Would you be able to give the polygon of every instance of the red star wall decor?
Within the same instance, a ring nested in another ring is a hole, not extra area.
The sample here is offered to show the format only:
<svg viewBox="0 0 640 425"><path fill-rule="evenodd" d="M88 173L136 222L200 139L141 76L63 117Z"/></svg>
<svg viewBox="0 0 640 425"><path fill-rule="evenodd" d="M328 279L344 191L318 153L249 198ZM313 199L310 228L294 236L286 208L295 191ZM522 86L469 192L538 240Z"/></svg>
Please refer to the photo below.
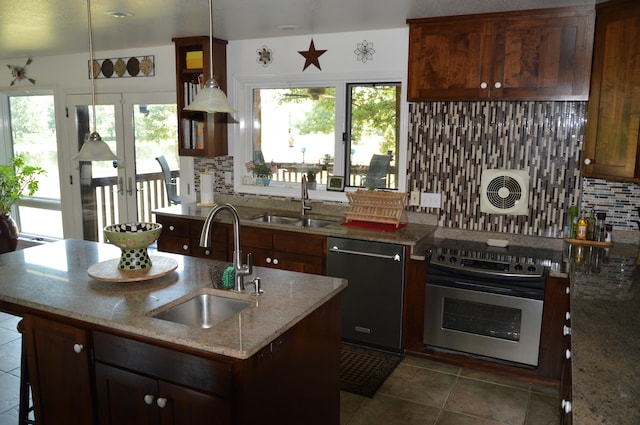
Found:
<svg viewBox="0 0 640 425"><path fill-rule="evenodd" d="M316 66L321 71L321 67L319 63L319 57L328 50L316 50L313 39L311 41L308 51L298 51L298 53L305 57L305 63L303 69L303 71L307 69L312 64Z"/></svg>

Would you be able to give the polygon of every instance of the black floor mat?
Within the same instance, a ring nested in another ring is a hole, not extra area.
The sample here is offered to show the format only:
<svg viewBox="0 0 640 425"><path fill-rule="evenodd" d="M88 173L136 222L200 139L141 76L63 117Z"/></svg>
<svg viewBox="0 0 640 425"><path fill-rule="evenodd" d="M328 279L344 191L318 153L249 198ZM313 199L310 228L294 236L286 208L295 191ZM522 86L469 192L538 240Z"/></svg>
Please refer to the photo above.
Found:
<svg viewBox="0 0 640 425"><path fill-rule="evenodd" d="M341 390L369 397L372 397L404 357L400 354L397 354L358 346L351 344L341 343L340 370Z"/></svg>

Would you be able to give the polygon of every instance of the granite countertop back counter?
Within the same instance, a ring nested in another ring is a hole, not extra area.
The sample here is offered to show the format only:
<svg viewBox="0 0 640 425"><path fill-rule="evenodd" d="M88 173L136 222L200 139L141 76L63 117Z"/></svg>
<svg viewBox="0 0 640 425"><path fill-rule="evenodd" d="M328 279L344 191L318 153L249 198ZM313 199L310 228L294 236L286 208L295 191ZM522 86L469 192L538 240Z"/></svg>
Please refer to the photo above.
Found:
<svg viewBox="0 0 640 425"><path fill-rule="evenodd" d="M265 293L259 297L211 288L209 266L228 264L215 261L164 253L159 254L177 261L177 269L169 274L152 280L126 283L93 280L86 272L94 264L120 257L120 249L112 245L69 239L0 255L0 310L19 315L29 312L52 314L102 328L175 344L206 352L242 359L247 359L347 287L344 279L255 267L253 276L260 276ZM150 317L149 313L204 288L215 295L252 301L253 306L208 329L198 329Z"/></svg>

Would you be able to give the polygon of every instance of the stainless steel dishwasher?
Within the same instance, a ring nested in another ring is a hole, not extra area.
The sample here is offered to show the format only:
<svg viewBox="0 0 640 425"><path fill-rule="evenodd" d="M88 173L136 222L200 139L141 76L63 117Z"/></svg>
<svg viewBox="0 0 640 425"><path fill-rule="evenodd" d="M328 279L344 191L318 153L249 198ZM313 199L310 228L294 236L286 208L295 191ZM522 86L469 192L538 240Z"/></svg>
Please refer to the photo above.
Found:
<svg viewBox="0 0 640 425"><path fill-rule="evenodd" d="M327 268L329 276L348 279L348 286L342 293L342 340L400 352L402 345L402 313L405 261L405 247L401 245L331 237L328 240L328 249Z"/></svg>

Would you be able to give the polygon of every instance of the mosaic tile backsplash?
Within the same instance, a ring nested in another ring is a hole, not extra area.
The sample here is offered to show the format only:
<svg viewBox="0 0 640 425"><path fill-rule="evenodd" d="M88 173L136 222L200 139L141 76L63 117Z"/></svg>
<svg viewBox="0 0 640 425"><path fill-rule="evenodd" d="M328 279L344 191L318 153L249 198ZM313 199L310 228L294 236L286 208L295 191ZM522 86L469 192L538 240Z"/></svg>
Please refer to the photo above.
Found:
<svg viewBox="0 0 640 425"><path fill-rule="evenodd" d="M442 209L407 207L411 211L435 214L441 227L559 238L563 237L568 218L569 205L575 205L607 213L607 222L614 225L614 230L639 231L634 220L640 220L635 206L640 206L640 185L597 179L581 178L580 168L586 121L586 102L426 102L409 104L409 133L407 175L407 190L418 190L422 192L440 192L442 196ZM530 173L529 216L488 214L480 212L480 185L483 168L495 168L525 170ZM207 168L215 173L215 193L233 194L233 186L224 183L224 171L233 171L233 157L195 158L196 177ZM195 181L196 190L199 191L199 181Z"/></svg>

